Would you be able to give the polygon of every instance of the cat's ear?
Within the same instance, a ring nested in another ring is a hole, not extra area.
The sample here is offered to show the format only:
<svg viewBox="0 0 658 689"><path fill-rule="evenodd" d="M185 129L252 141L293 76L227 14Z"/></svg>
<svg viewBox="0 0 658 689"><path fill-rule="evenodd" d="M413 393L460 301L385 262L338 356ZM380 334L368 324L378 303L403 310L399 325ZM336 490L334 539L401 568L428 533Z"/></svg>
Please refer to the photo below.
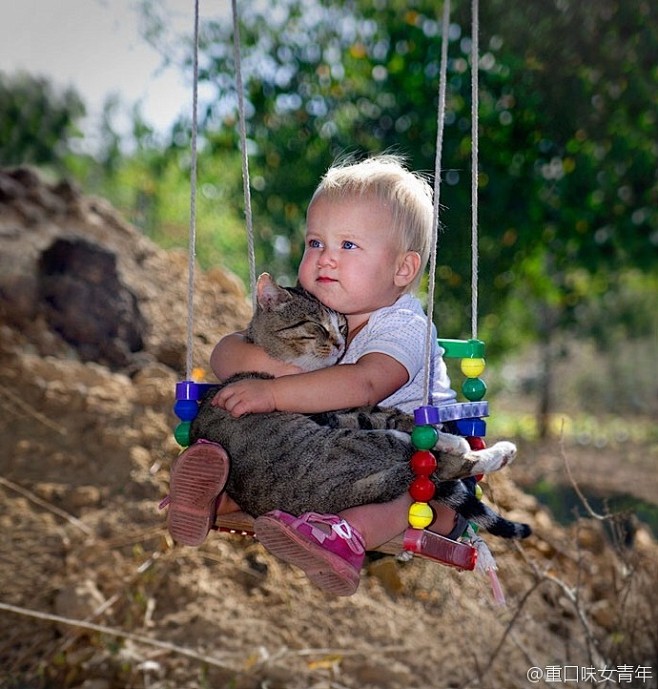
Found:
<svg viewBox="0 0 658 689"><path fill-rule="evenodd" d="M286 290L278 285L268 273L263 273L258 277L256 289L258 305L265 310L271 310L284 303L290 299L290 295Z"/></svg>

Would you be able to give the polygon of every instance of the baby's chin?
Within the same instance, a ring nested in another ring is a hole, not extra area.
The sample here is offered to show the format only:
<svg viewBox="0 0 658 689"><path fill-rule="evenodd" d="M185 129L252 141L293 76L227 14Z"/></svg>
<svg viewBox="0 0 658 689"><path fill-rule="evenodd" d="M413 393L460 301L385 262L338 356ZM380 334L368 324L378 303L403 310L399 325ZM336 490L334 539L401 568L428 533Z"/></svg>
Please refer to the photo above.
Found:
<svg viewBox="0 0 658 689"><path fill-rule="evenodd" d="M331 288L330 290L331 283L318 283L314 281L307 285L300 281L301 286L309 293L319 301L326 306L339 312L341 308L337 308L337 300L331 293Z"/></svg>

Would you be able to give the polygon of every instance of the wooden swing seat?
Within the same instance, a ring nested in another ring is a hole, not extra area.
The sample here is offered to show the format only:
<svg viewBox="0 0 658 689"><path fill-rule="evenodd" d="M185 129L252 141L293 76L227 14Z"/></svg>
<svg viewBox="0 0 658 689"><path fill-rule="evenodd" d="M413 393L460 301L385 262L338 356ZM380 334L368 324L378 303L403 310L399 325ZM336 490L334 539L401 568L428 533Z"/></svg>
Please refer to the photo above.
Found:
<svg viewBox="0 0 658 689"><path fill-rule="evenodd" d="M445 537L420 529L415 529L408 527L406 531L376 548L369 551L395 556L400 556L404 554L408 557L412 555L453 567L462 570L474 570L477 559L477 550L472 544L451 540ZM221 532L254 537L254 519L244 512L234 512L220 517L214 528Z"/></svg>
<svg viewBox="0 0 658 689"><path fill-rule="evenodd" d="M241 511L231 513L222 515L218 517L215 529L221 532L246 536L254 536L254 519L246 513ZM401 535L389 541L374 551L392 555L397 555L404 551L402 533Z"/></svg>

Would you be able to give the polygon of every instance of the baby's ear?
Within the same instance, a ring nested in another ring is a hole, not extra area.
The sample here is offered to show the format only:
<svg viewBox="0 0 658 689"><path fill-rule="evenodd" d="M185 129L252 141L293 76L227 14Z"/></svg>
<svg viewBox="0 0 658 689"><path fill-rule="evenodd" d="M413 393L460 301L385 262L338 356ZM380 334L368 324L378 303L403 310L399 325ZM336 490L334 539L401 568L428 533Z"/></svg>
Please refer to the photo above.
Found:
<svg viewBox="0 0 658 689"><path fill-rule="evenodd" d="M409 251L402 254L399 258L394 281L397 286L403 288L412 283L419 271L421 259L419 253L414 251Z"/></svg>
<svg viewBox="0 0 658 689"><path fill-rule="evenodd" d="M283 288L278 285L268 273L262 273L257 280L256 293L257 291L257 302L260 307L265 310L271 310L291 299L289 293Z"/></svg>

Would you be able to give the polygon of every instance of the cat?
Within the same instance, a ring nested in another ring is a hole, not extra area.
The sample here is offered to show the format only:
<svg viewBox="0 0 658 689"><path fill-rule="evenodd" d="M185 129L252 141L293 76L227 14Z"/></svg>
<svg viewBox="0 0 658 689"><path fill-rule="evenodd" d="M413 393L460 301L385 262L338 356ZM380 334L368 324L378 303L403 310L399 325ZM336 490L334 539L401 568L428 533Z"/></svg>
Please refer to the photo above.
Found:
<svg viewBox="0 0 658 689"><path fill-rule="evenodd" d="M404 493L414 478L409 461L414 449L409 438L414 426L413 416L396 409L369 407L310 415L278 411L233 417L223 409L211 405L210 401L222 384L208 391L191 426L191 440L205 439L221 444L229 454L232 464L225 491L251 516L257 517L276 508L297 515L310 511L336 514L351 506L391 501ZM246 333L247 339L263 347L271 356L317 368L338 361L345 347L347 328L345 317L326 307L300 287L283 288L265 273L258 278L256 309ZM437 488L434 498L494 535L506 538L524 538L531 533L529 526L507 520L476 498L461 479L497 470L513 459L517 448L511 443L501 442L482 450L472 451L464 438L440 432L434 449L438 466L431 478ZM239 373L226 380L224 385L242 378L270 378L269 373Z"/></svg>

